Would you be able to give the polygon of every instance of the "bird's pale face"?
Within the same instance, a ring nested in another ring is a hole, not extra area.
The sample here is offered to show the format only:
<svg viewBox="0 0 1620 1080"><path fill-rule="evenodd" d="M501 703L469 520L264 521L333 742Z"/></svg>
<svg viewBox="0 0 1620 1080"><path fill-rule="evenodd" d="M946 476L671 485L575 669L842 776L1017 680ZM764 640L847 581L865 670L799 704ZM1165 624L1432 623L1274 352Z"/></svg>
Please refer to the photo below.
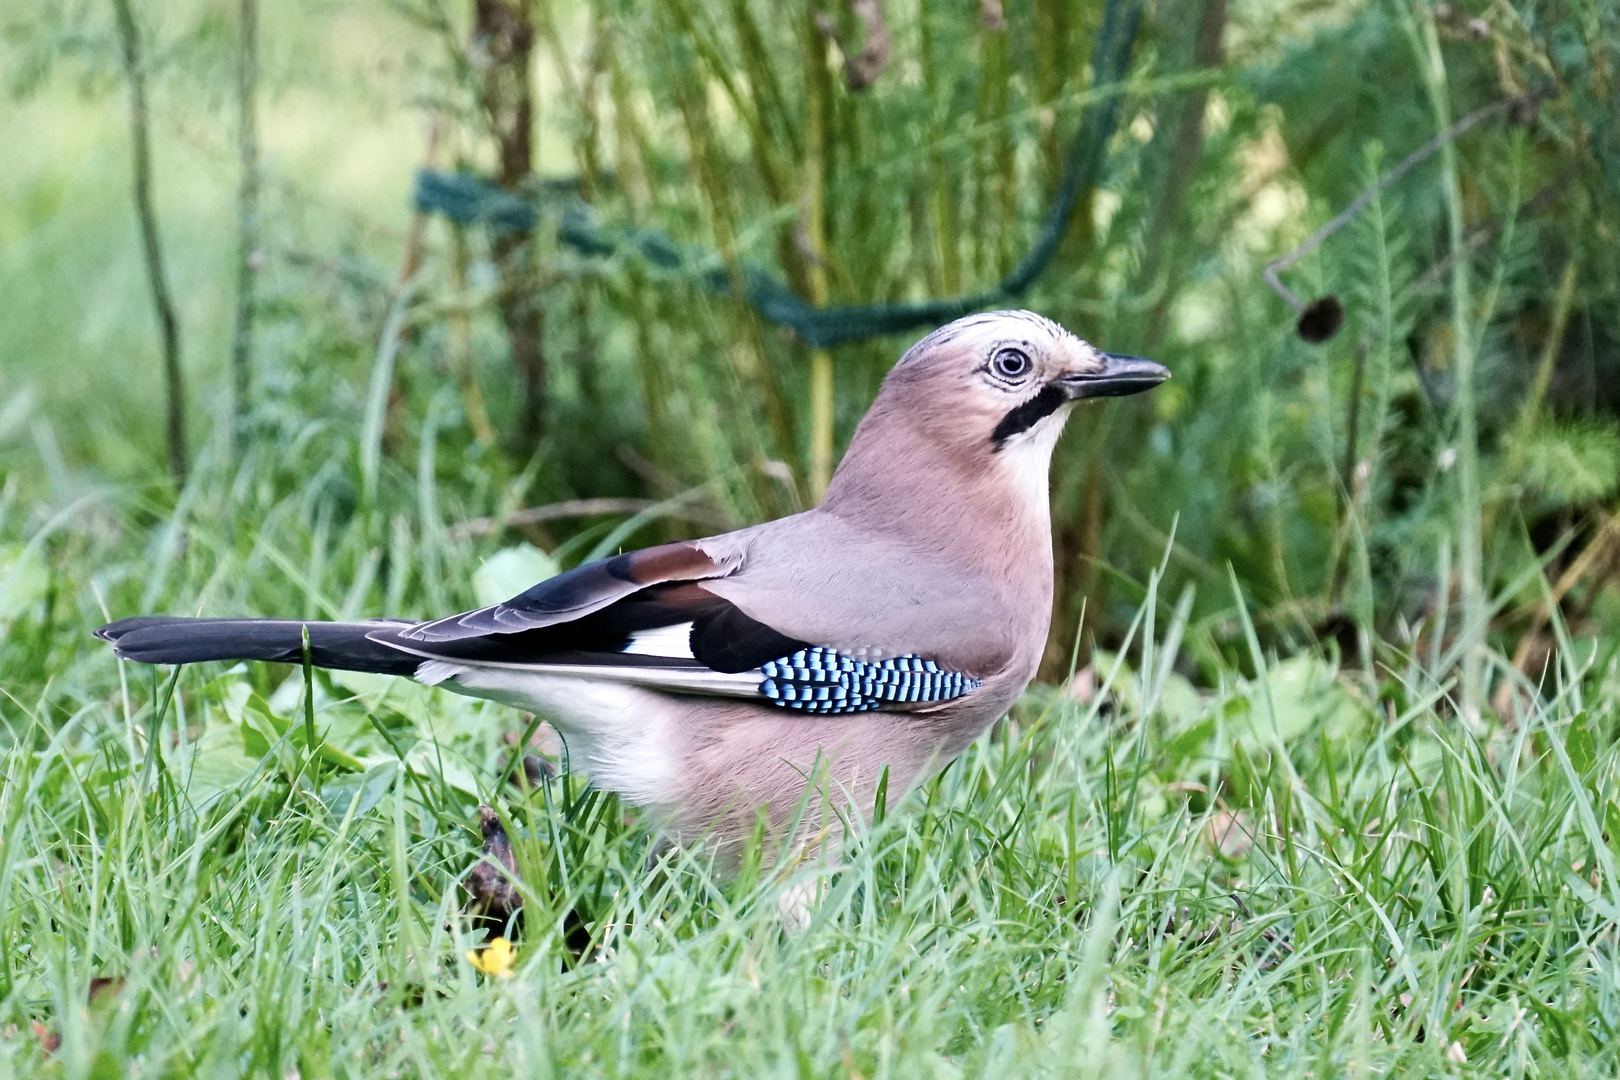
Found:
<svg viewBox="0 0 1620 1080"><path fill-rule="evenodd" d="M940 329L917 344L891 375L908 385L909 397L924 404L929 435L958 451L990 455L1003 468L1026 480L1038 473L1043 495L1047 462L1073 404L1083 399L1131 394L1152 388L1170 375L1161 365L1138 358L1104 353L1048 319L1029 312L1015 311L968 317Z"/></svg>

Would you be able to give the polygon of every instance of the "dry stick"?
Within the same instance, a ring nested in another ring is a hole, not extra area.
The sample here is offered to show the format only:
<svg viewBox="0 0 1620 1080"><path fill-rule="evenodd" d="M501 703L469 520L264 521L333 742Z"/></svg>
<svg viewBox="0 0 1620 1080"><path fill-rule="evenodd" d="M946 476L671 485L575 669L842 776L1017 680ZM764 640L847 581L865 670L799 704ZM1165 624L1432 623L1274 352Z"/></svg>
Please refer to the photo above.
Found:
<svg viewBox="0 0 1620 1080"><path fill-rule="evenodd" d="M1364 336L1356 345L1350 393L1346 450L1341 469L1341 483L1343 503L1343 515L1335 545L1333 568L1328 605L1330 611L1337 609L1346 571L1346 557L1351 526L1357 500L1355 489L1355 472L1358 447L1359 418L1368 344Z"/></svg>
<svg viewBox="0 0 1620 1080"><path fill-rule="evenodd" d="M1552 92L1546 89L1534 89L1522 95L1497 101L1478 109L1447 127L1419 147L1362 192L1338 214L1290 252L1269 262L1262 271L1263 280L1297 313L1306 307L1278 278L1278 273L1293 266L1351 221L1380 193L1445 146L1493 116L1523 106L1534 104Z"/></svg>
<svg viewBox="0 0 1620 1080"><path fill-rule="evenodd" d="M425 211L417 210L412 216L402 248L400 265L396 276L395 295L399 294L414 277L421 265L425 231L430 216ZM430 119L423 159L422 169L436 169L438 162L439 152L446 129L446 122L443 113L435 113Z"/></svg>
<svg viewBox="0 0 1620 1080"><path fill-rule="evenodd" d="M1609 559L1620 544L1620 509L1609 516L1595 537L1561 576L1551 591L1550 599L1552 607L1560 604L1569 591L1585 577L1603 559ZM1528 667L1534 639L1550 617L1550 607L1545 598L1536 603L1529 626L1521 637L1513 658L1513 666L1526 676L1530 674Z"/></svg>
<svg viewBox="0 0 1620 1080"><path fill-rule="evenodd" d="M1476 228L1465 241L1460 251L1450 252L1427 269L1408 286L1408 291L1416 293L1438 283L1458 258L1470 258L1503 229L1503 220L1499 219ZM1522 218L1537 215L1552 202L1571 178L1572 174L1566 173L1547 184L1514 211L1513 217Z"/></svg>
<svg viewBox="0 0 1620 1080"><path fill-rule="evenodd" d="M181 368L178 324L169 289L155 210L152 202L151 157L145 74L137 28L129 0L113 0L120 42L122 63L130 92L130 119L134 172L134 196L154 308L162 340L167 401L167 449L170 471L178 482L184 482L188 468L185 428L185 392Z"/></svg>
<svg viewBox="0 0 1620 1080"><path fill-rule="evenodd" d="M250 408L252 342L256 303L255 288L256 274L261 258L259 247L259 170L256 116L258 0L239 0L238 109L238 154L239 158L237 294L231 353L232 384L231 419L232 440L238 462L246 452L248 439L247 418Z"/></svg>

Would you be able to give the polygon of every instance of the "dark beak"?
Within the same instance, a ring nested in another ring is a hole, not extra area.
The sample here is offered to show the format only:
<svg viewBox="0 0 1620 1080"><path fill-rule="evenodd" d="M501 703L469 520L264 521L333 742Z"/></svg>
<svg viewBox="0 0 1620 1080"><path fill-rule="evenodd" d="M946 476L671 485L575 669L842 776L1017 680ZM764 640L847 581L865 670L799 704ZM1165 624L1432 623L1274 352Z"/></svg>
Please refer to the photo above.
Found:
<svg viewBox="0 0 1620 1080"><path fill-rule="evenodd" d="M1170 376L1170 371L1158 363L1137 357L1104 353L1102 370L1092 373L1066 375L1053 381L1053 385L1061 389L1071 400L1132 395L1154 388Z"/></svg>

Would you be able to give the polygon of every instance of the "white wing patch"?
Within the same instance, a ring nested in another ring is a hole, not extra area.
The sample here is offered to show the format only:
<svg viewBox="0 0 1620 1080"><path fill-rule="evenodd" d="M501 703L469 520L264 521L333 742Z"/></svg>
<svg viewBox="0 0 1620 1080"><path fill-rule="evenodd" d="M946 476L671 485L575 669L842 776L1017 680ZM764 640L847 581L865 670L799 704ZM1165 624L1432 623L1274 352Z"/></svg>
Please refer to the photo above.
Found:
<svg viewBox="0 0 1620 1080"><path fill-rule="evenodd" d="M417 669L414 679L427 686L436 686L452 678L466 670L463 665L432 659L423 662Z"/></svg>
<svg viewBox="0 0 1620 1080"><path fill-rule="evenodd" d="M647 655L669 658L694 659L690 644L690 639L693 623L689 621L684 623L638 631L632 634L629 644L621 651L627 654Z"/></svg>

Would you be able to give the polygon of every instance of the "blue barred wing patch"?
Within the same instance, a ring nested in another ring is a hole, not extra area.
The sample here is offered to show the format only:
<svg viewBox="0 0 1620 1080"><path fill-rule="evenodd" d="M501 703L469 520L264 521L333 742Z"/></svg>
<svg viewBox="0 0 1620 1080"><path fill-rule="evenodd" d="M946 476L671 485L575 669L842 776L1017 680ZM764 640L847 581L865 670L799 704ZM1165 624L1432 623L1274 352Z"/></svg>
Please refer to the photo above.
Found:
<svg viewBox="0 0 1620 1080"><path fill-rule="evenodd" d="M786 657L762 664L760 693L777 706L815 714L838 714L870 711L888 704L934 702L960 697L979 686L979 680L958 672L942 670L933 662L911 654L880 661L858 661L827 647L818 646L802 649Z"/></svg>

